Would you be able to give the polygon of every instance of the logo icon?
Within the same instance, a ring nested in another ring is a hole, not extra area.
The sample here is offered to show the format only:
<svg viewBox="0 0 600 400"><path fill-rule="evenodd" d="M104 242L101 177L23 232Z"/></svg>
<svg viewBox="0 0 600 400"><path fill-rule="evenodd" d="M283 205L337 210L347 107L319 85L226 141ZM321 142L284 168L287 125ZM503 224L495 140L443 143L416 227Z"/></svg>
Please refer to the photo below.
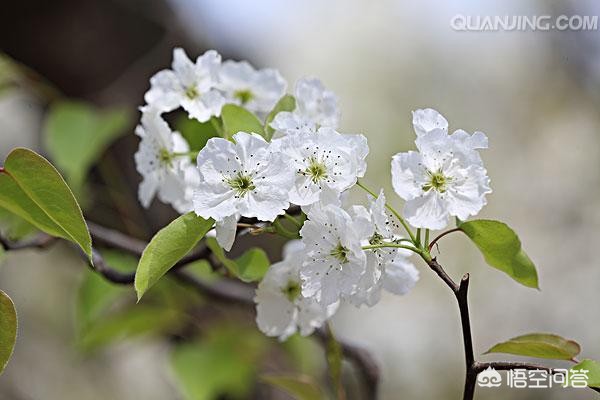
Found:
<svg viewBox="0 0 600 400"><path fill-rule="evenodd" d="M477 382L479 386L484 387L492 388L493 387L497 387L501 386L502 380L500 373L493 368L489 367L479 374L477 378Z"/></svg>

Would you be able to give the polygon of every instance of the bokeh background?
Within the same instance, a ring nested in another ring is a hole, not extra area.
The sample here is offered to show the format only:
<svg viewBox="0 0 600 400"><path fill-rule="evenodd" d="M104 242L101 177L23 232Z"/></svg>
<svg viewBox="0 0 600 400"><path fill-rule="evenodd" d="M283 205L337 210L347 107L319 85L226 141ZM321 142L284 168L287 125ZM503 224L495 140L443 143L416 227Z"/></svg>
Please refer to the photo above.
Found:
<svg viewBox="0 0 600 400"><path fill-rule="evenodd" d="M525 248L539 269L541 292L524 287L485 265L478 251L460 235L447 237L439 246L440 259L453 278L471 272L471 318L476 351L479 355L495 343L526 332L553 332L581 342L584 356L600 359L600 266L595 253L600 240L600 32L456 32L449 27L453 15L600 15L600 4L593 1L382 1L338 0L334 1L154 0L25 0L3 4L0 14L0 50L32 70L27 84L9 88L0 94L0 157L17 145L44 151L44 122L49 98L55 95L54 89L39 91L45 79L63 95L102 107L117 106L128 108L134 117L126 135L112 145L89 180L112 174L122 188L112 198L132 221L125 222L111 214L105 200L111 194L93 190L91 215L143 239L174 216L170 210L157 204L146 214L134 206L138 177L133 168L135 108L141 105L150 75L170 64L171 48L182 45L192 57L212 47L228 58L247 59L257 66L273 66L291 83L305 75L319 76L339 97L342 113L342 131L366 134L370 143L369 167L365 181L373 187L384 187L393 204L402 205L391 190L389 166L392 154L413 148L411 110L432 106L447 117L451 129L480 130L489 136L490 148L482 154L495 190L481 216L503 220L518 232ZM167 346L162 340L146 339L116 343L91 356L83 356L76 350L74 303L84 270L81 260L68 247L59 245L47 250L10 253L0 269L0 286L14 298L21 319L15 356L0 379L0 400L173 399L180 398L166 366ZM458 311L451 292L423 265L418 286L405 297L386 296L374 309L343 307L332 322L339 336L370 349L382 367L381 399L454 399L462 390L463 360ZM556 389L503 389L478 389L477 399L592 399L592 391ZM482 361L516 357L481 356Z"/></svg>

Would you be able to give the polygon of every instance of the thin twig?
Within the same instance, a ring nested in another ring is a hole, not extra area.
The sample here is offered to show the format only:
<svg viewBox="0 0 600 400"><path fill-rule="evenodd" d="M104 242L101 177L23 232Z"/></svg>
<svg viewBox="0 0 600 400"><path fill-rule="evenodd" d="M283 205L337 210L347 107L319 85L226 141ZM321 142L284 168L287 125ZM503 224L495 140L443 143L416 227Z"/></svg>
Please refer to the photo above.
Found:
<svg viewBox="0 0 600 400"><path fill-rule="evenodd" d="M459 228L455 228L451 229L442 233L436 237L432 240L428 247L428 251L430 251L430 253L434 245L436 245L439 240L443 237L449 234L454 232L461 231L461 229Z"/></svg>

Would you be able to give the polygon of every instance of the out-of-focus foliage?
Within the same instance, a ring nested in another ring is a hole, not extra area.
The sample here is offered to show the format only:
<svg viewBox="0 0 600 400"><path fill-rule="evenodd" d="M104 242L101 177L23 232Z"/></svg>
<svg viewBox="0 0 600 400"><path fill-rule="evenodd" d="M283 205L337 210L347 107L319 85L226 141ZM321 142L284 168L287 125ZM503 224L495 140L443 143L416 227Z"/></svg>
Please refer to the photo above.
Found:
<svg viewBox="0 0 600 400"><path fill-rule="evenodd" d="M171 268L182 258L193 249L195 245L199 242L214 224L212 219L206 220L197 216L195 213L191 212L181 216L159 231L152 239L144 251L138 265L135 277L135 289L140 300L145 292L151 287Z"/></svg>
<svg viewBox="0 0 600 400"><path fill-rule="evenodd" d="M124 297L129 297L134 300L133 292L129 286L124 286L116 285L108 281L100 275L92 271L86 271L81 285L78 291L76 307L76 319L79 335L85 342L85 337L89 331L93 330L96 324L102 324L102 318L108 314L114 307L119 298ZM104 250L100 252L105 262L114 269L121 272L134 272L138 261L136 257L118 251Z"/></svg>
<svg viewBox="0 0 600 400"><path fill-rule="evenodd" d="M12 151L6 159L3 172L0 173L0 206L18 215L48 234L66 239L78 244L91 260L91 238L80 208L70 189L56 169L45 159L31 150L19 148Z"/></svg>
<svg viewBox="0 0 600 400"><path fill-rule="evenodd" d="M102 319L102 323L96 324L93 329L87 330L85 335L81 337L79 343L80 347L84 352L88 352L111 343L120 341L134 337L147 334L158 334L166 332L171 332L175 333L185 321L184 316L179 310L161 306L140 305L129 308L113 313Z"/></svg>
<svg viewBox="0 0 600 400"><path fill-rule="evenodd" d="M260 248L252 248L248 250L241 256L234 260L227 257L222 249L214 238L206 238L206 244L211 250L213 254L228 270L232 274L236 277L245 282L252 282L261 280L269 267L270 262L266 253Z"/></svg>
<svg viewBox="0 0 600 400"><path fill-rule="evenodd" d="M502 271L518 282L528 287L534 288L538 288L538 278L535 266L526 253L522 250L520 240L514 231L504 223L498 221L488 220L471 220L473 221L464 222L459 225L459 229L463 231L476 245L482 253L486 261L489 265Z"/></svg>
<svg viewBox="0 0 600 400"><path fill-rule="evenodd" d="M173 352L171 362L172 369L179 387L186 400L211 400L226 395L230 398L237 399L247 398L252 391L258 370L260 359L267 345L267 339L255 330L241 328L237 326L214 326L202 338L194 342L179 345Z"/></svg>
<svg viewBox="0 0 600 400"><path fill-rule="evenodd" d="M95 164L110 144L120 136L127 133L126 128L131 124L132 114L125 108L114 108L102 110L84 102L74 101L58 101L53 103L46 118L45 125L45 143L51 157L59 169L63 171L69 183L76 194L80 194L89 169Z"/></svg>
<svg viewBox="0 0 600 400"><path fill-rule="evenodd" d="M325 398L324 394L316 382L313 381L310 377L306 376L282 375L269 374L267 375L262 375L261 379L267 383L279 388L294 397L294 399L301 400L321 400Z"/></svg>
<svg viewBox="0 0 600 400"><path fill-rule="evenodd" d="M12 355L16 339L17 331L17 314L13 302L7 294L0 290L0 374L2 373L11 356Z"/></svg>
<svg viewBox="0 0 600 400"><path fill-rule="evenodd" d="M534 333L516 337L504 342L495 345L485 353L505 353L540 358L564 360L572 360L580 353L581 349L579 344L572 340L565 339L557 335L551 334Z"/></svg>

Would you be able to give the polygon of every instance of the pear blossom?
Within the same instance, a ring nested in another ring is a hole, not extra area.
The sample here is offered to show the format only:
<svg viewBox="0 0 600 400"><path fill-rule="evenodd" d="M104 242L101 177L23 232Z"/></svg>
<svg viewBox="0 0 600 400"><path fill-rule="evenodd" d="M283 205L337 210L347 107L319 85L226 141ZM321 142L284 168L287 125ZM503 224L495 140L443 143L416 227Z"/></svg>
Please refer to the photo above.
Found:
<svg viewBox="0 0 600 400"><path fill-rule="evenodd" d="M392 247L368 249L366 269L359 282L355 291L350 298L351 303L357 306L365 304L371 307L379 301L382 289L395 294L404 295L417 283L419 274L415 267L408 259L412 254L410 250ZM400 243L401 238L399 234L400 226L394 219L389 216L386 210L386 199L382 189L379 196L371 202L369 210L361 206L354 206L352 210L355 219L362 219L362 224L365 232L370 228L371 235L361 243L364 245L377 245L387 243ZM365 227L372 224L372 228Z"/></svg>
<svg viewBox="0 0 600 400"><path fill-rule="evenodd" d="M315 298L303 297L302 292L302 282L300 276L303 258L303 245L298 246L299 241L291 241L284 249L284 260L271 266L257 288L255 298L257 314L256 320L260 330L269 336L277 336L282 341L298 331L304 336L310 335L315 329L320 327L330 317L334 314L338 307L339 303L325 306L317 302ZM295 249L289 250L290 245Z"/></svg>
<svg viewBox="0 0 600 400"><path fill-rule="evenodd" d="M433 229L442 229L446 226L449 216L455 216L463 220L478 213L486 203L485 195L491 192L486 169L482 165L477 149L487 147L487 139L483 133L469 135L462 130L450 135L442 129L434 129L417 137L416 144L419 152L412 151L396 154L392 161L392 181L395 192L406 201L404 208L404 214L408 222L415 227Z"/></svg>
<svg viewBox="0 0 600 400"><path fill-rule="evenodd" d="M197 182L197 176L188 154L189 146L185 139L177 132L172 131L156 109L145 107L142 110L141 124L136 129L136 133L141 139L138 150L134 156L137 170L143 177L138 193L141 204L147 208L156 194L162 202L171 204L179 212L183 213L191 210L190 187Z"/></svg>
<svg viewBox="0 0 600 400"><path fill-rule="evenodd" d="M412 116L413 127L417 136L422 135L434 129L440 129L446 132L448 131L448 122L440 113L433 109L429 108L425 109L420 109L413 111Z"/></svg>
<svg viewBox="0 0 600 400"><path fill-rule="evenodd" d="M285 155L290 165L290 169L295 172L295 182L289 194L290 202L302 206L310 205L327 198L336 198L341 193L355 184L358 178L364 176L366 169L365 159L369 151L366 138L362 135L349 135L341 134L330 128L320 128L317 133L303 133L278 139L273 142L274 148Z"/></svg>
<svg viewBox="0 0 600 400"><path fill-rule="evenodd" d="M245 61L237 62L229 60L223 63L219 71L219 82L218 87L225 95L227 102L240 105L249 110L263 116L270 112L279 100L285 94L287 83L277 70L269 68L258 70L254 69L249 63Z"/></svg>
<svg viewBox="0 0 600 400"><path fill-rule="evenodd" d="M295 92L296 108L291 112L281 112L277 114L270 125L274 129L281 135L293 134L305 132L315 133L321 127L337 128L339 123L339 113L337 97L334 93L326 89L320 80L313 78L303 78L296 83Z"/></svg>
<svg viewBox="0 0 600 400"><path fill-rule="evenodd" d="M358 220L354 221L348 212L341 208L330 204L322 207L312 207L308 214L308 219L300 230L300 234L305 247L306 258L300 271L303 282L302 287L302 294L306 297L316 297L322 305L329 305L349 296L354 292L366 268L366 255L361 245L361 241L373 233L363 229L364 221Z"/></svg>
<svg viewBox="0 0 600 400"><path fill-rule="evenodd" d="M216 88L218 81L218 74L221 63L221 57L215 50L210 50L198 57L195 63L190 60L183 49L175 48L173 52L172 70L166 69L158 72L150 80L151 88L145 95L145 102L163 112L169 112L181 106L188 112L191 118L195 118L201 122L206 122L213 116L219 116L225 99Z"/></svg>
<svg viewBox="0 0 600 400"><path fill-rule="evenodd" d="M214 218L217 222L216 226L219 242L229 251L237 220L240 216L254 217L262 221L272 221L289 207L288 194L293 184L293 172L285 162L282 154L273 152L267 142L257 134L239 132L233 136L235 143L221 138L211 138L199 153L197 159L200 181L194 194L193 203L196 214L204 218Z"/></svg>

